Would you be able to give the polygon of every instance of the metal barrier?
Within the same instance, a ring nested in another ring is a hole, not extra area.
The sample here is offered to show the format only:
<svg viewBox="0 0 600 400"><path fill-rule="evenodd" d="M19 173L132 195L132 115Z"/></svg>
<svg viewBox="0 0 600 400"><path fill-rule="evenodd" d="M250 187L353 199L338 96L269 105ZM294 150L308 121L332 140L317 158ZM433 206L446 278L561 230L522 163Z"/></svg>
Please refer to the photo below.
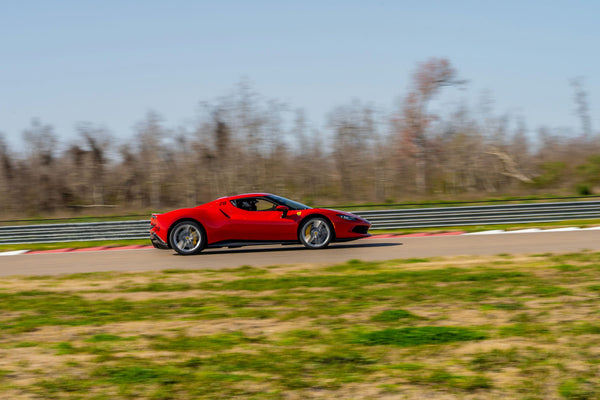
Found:
<svg viewBox="0 0 600 400"><path fill-rule="evenodd" d="M31 225L0 227L0 244L55 243L53 242L87 241L117 240L128 239L142 239L149 238L149 231L150 225L149 220L109 222L79 223Z"/></svg>
<svg viewBox="0 0 600 400"><path fill-rule="evenodd" d="M600 219L600 201L522 204L433 208L367 211L353 211L353 213L369 220L372 224L371 230L461 226L510 224L577 220ZM107 222L27 225L0 227L0 244L46 243L76 241L92 241L149 238L149 218L147 220Z"/></svg>
<svg viewBox="0 0 600 400"><path fill-rule="evenodd" d="M518 223L552 222L557 221L595 219L600 218L600 201L590 201L588 202L574 202L552 203L520 204L499 205L491 206L477 206L391 210L370 211L354 212L358 215L369 220L373 225L372 229L396 229L455 226L494 225Z"/></svg>

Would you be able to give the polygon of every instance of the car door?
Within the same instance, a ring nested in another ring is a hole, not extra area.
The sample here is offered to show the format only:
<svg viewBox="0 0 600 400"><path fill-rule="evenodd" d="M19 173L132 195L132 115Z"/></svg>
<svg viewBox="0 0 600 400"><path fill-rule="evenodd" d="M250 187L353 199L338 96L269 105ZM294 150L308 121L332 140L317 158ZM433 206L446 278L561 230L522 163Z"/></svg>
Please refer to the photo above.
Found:
<svg viewBox="0 0 600 400"><path fill-rule="evenodd" d="M231 205L229 210L232 228L233 239L244 241L292 241L297 239L296 234L297 222L292 218L287 216L283 218L283 212L275 210L277 204L263 197L248 197L230 201Z"/></svg>

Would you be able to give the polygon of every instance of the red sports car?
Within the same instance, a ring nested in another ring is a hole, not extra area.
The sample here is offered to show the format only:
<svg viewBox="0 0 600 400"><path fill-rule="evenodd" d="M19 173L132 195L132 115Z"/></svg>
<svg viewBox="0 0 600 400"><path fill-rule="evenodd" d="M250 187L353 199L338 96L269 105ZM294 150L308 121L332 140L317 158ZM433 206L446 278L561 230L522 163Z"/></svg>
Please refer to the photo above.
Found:
<svg viewBox="0 0 600 400"><path fill-rule="evenodd" d="M221 198L193 208L180 209L161 214L152 214L150 234L153 246L163 249L173 249L180 254L185 255L198 254L202 249L213 247L236 247L269 243L286 244L302 243L308 249L319 249L327 247L333 241L349 241L370 236L368 230L371 224L366 220L347 212L318 208L312 208L294 201L268 193L254 193Z"/></svg>

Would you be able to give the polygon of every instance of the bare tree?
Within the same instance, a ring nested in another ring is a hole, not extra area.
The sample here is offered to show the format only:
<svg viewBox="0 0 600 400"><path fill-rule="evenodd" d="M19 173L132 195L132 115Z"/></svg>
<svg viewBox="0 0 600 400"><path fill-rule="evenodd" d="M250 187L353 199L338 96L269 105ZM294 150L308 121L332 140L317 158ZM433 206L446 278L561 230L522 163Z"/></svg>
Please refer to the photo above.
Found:
<svg viewBox="0 0 600 400"><path fill-rule="evenodd" d="M450 106L442 115L434 115L432 104L445 86L461 84L449 60L434 58L417 65L398 113L389 115L357 100L334 108L328 114L326 128L317 128L300 109L290 114L286 103L262 97L245 80L230 94L202 104L194 124L175 128L167 127L156 112L148 112L136 126L132 140L119 146L106 128L87 122L76 127L77 139L64 148L52 126L34 119L24 132L25 152L12 152L0 133L0 213L44 214L63 210L70 206L113 203L139 211L151 207L156 210L195 205L223 195L251 191L272 191L313 204L354 201L414 200L414 195L426 193L437 197L471 195L480 196L484 193L572 193L576 183L596 189L600 142L592 132L589 101L582 79L572 80L582 135L573 135L569 129L541 128L535 141L531 139L524 117L493 113L491 95L483 99L482 112L470 110L466 100Z"/></svg>
<svg viewBox="0 0 600 400"><path fill-rule="evenodd" d="M525 183L532 183L532 179L524 174L521 170L519 166L514 159L510 155L505 152L501 151L497 149L490 149L489 154L493 155L499 158L504 166L504 170L502 173L502 175L513 178Z"/></svg>
<svg viewBox="0 0 600 400"><path fill-rule="evenodd" d="M7 214L12 208L13 190L12 190L14 175L15 174L13 162L11 154L2 132L0 132L0 211Z"/></svg>
<svg viewBox="0 0 600 400"><path fill-rule="evenodd" d="M401 129L400 134L403 139L403 145L406 154L414 158L415 162L415 187L418 193L424 193L427 188L427 161L429 145L427 135L429 125L435 116L429 113L427 109L428 104L442 87L463 83L456 78L456 72L447 59L432 58L424 63L420 63L412 78L412 88L405 97L401 114Z"/></svg>
<svg viewBox="0 0 600 400"><path fill-rule="evenodd" d="M582 134L584 138L588 138L592 135L592 130L591 119L589 113L589 106L588 95L585 89L584 82L583 78L580 77L571 79L570 83L574 91L574 100L577 106L576 113L580 119L581 125Z"/></svg>
<svg viewBox="0 0 600 400"><path fill-rule="evenodd" d="M108 161L107 153L111 145L112 141L111 135L106 128L93 125L89 123L80 123L76 129L79 135L84 142L85 151L80 147L72 148L72 153L76 157L79 164L87 173L84 179L89 192L92 204L99 205L105 204L106 196L105 188L106 180L106 165Z"/></svg>
<svg viewBox="0 0 600 400"><path fill-rule="evenodd" d="M373 117L374 112L371 107L362 105L359 101L353 101L350 105L338 107L329 115L328 125L334 132L332 149L340 185L340 192L345 200L352 200L356 198L359 184L365 182L365 176L369 175L367 168L368 154L370 150L370 140L376 138L375 125Z"/></svg>
<svg viewBox="0 0 600 400"><path fill-rule="evenodd" d="M32 207L29 211L34 212L42 211L46 212L54 210L58 205L60 201L57 189L57 151L58 139L52 126L44 124L39 119L33 119L30 126L23 133L23 138L26 144L29 159L27 171L28 178L20 182L28 202Z"/></svg>
<svg viewBox="0 0 600 400"><path fill-rule="evenodd" d="M143 120L138 123L136 127L136 142L138 155L137 160L137 167L142 169L143 173L141 195L144 196L141 200L144 206L150 206L156 209L160 209L161 205L161 190L163 171L168 164L163 163L162 157L164 150L162 142L168 135L167 131L161 125L161 117L155 112L149 110Z"/></svg>
<svg viewBox="0 0 600 400"><path fill-rule="evenodd" d="M113 179L116 184L115 197L122 205L138 207L140 208L144 206L142 199L142 192L143 188L141 182L145 179L145 175L140 163L138 155L131 145L127 144L122 144L119 149L121 162L113 169Z"/></svg>

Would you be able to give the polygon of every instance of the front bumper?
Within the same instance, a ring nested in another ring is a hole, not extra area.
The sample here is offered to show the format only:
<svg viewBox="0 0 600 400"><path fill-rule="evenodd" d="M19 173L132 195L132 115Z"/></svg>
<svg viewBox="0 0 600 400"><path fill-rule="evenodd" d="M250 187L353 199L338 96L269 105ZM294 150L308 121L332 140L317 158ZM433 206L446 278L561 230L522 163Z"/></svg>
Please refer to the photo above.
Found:
<svg viewBox="0 0 600 400"><path fill-rule="evenodd" d="M340 222L338 221L335 225L336 237L336 241L346 241L369 237L372 235L368 231L371 225L368 221L356 223L354 222L345 222L347 221Z"/></svg>

